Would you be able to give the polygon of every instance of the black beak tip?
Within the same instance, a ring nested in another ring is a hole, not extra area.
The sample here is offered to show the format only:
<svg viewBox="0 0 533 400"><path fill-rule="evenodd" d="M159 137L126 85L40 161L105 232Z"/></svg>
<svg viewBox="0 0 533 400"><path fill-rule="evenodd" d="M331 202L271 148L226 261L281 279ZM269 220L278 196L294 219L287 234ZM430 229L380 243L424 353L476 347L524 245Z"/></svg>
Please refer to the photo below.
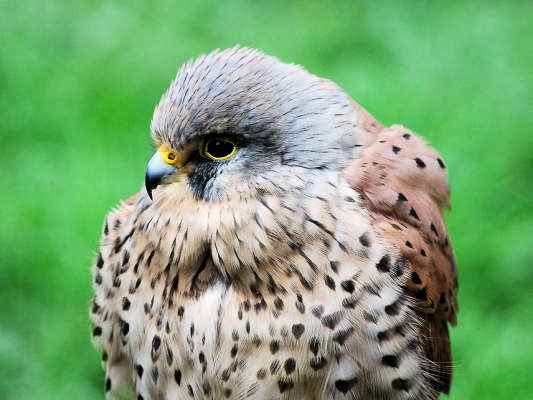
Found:
<svg viewBox="0 0 533 400"><path fill-rule="evenodd" d="M151 200L153 200L152 191L154 187L153 183L155 183L150 178L148 174L146 174L145 177L145 187L148 195Z"/></svg>

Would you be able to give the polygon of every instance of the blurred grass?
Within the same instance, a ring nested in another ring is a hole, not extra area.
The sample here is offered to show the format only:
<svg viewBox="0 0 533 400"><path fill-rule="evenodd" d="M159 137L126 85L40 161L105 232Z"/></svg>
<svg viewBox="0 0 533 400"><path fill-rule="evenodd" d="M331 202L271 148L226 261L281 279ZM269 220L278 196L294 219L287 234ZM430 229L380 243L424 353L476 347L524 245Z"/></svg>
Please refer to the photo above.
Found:
<svg viewBox="0 0 533 400"><path fill-rule="evenodd" d="M460 267L460 324L453 332L456 373L451 399L531 398L533 351L533 264L533 51L533 6L531 2L427 2L371 4L340 2L324 7L315 2L257 4L241 1L193 3L159 2L157 6L141 2L20 2L0 0L0 132L2 199L0 217L0 399L101 399L103 376L96 353L90 345L87 312L90 295L89 269L103 216L109 208L139 188L150 151L148 128L154 105L182 62L201 53L238 44L260 48L287 61L304 64L310 71L333 79L384 123L403 123L431 140L447 159L454 196L449 222Z"/></svg>

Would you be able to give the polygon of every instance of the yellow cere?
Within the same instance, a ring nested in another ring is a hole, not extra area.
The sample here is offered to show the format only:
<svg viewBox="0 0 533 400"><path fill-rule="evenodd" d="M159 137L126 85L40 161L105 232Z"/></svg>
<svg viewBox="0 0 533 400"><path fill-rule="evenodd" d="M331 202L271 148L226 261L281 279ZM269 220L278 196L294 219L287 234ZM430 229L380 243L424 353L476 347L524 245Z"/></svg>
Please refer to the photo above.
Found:
<svg viewBox="0 0 533 400"><path fill-rule="evenodd" d="M175 165L178 161L178 157L177 152L172 149L171 149L168 145L164 144L160 146L158 150L162 156L165 162L170 165Z"/></svg>

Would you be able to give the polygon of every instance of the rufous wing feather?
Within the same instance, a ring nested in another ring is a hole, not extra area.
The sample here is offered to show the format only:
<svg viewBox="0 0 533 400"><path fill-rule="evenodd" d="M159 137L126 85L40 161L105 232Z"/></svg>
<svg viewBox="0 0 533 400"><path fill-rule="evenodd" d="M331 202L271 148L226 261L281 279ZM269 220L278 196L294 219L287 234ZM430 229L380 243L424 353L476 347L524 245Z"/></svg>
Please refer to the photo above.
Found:
<svg viewBox="0 0 533 400"><path fill-rule="evenodd" d="M347 179L361 195L363 205L369 212L377 230L384 238L398 248L408 265L409 276L405 284L405 293L413 299L416 311L424 322L420 336L424 338L422 345L430 364L427 368L434 378L433 387L440 392L449 392L452 370L448 323L455 324L458 306L456 297L457 287L456 267L450 241L443 218L443 210L449 206L449 188L445 164L440 155L425 142L403 126L395 125L374 134L375 142L363 150L362 156L353 162L345 171Z"/></svg>

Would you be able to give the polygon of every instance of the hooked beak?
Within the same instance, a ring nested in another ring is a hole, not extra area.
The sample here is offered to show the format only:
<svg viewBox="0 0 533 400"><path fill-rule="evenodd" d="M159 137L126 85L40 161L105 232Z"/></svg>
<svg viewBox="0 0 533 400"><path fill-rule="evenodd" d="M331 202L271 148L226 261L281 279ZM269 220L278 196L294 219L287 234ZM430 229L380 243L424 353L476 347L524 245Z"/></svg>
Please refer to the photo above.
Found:
<svg viewBox="0 0 533 400"><path fill-rule="evenodd" d="M167 164L164 160L159 150L152 157L148 163L145 178L145 185L148 196L153 200L152 191L168 176L173 174L178 171L175 166Z"/></svg>

